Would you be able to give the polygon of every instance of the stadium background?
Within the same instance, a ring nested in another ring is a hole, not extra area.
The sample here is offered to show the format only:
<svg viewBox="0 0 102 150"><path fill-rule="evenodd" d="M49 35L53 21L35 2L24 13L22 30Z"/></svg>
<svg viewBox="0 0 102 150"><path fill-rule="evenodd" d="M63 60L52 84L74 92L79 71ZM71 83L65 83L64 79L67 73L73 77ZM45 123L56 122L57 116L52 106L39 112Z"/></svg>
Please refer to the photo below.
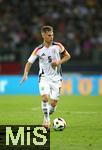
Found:
<svg viewBox="0 0 102 150"><path fill-rule="evenodd" d="M39 109L40 101L38 86L38 62L37 60L31 69L28 80L21 86L19 84L20 79L21 79L26 61L29 56L34 48L42 42L40 31L41 26L46 25L51 25L54 27L55 37L55 41L61 42L69 52L71 55L71 59L69 62L62 65L63 75L64 80L63 84L62 99L64 100L59 102L58 110L52 119L55 117L62 116L72 127L68 129L61 135L60 133L52 133L51 136L53 137L52 142L52 149L67 150L67 146L71 150L86 150L90 149L90 147L94 150L101 150L102 146L102 129L102 120L99 118L102 118L102 57L102 9L101 0L32 0L0 0L0 107L0 124L26 124L41 123L41 117L37 114L37 110L42 115L40 107ZM61 140L63 135L63 147L62 149L60 138ZM38 116L38 120L37 121L36 116ZM72 97L76 95L78 97ZM36 98L39 101L35 101ZM22 108L24 104L25 108ZM68 136L70 133L70 137ZM30 108L35 107L32 109Z"/></svg>
<svg viewBox="0 0 102 150"><path fill-rule="evenodd" d="M18 0L11 0L7 1L5 0L1 0L0 3L0 75L19 75L23 73L24 66L27 59L31 53L34 48L42 42L40 34L40 29L42 25L52 25L55 30L55 41L61 42L69 52L73 58L69 62L62 65L63 72L67 73L75 73L79 74L80 79L80 73L84 75L85 74L92 75L92 80L94 79L96 81L82 81L82 90L90 90L90 83L93 89L96 82L98 90L97 94L102 94L102 82L101 77L97 80L93 75L101 75L102 67L102 33L101 29L102 21L101 23L102 16L101 9L100 0L58 0L53 1L47 0L48 1L42 0L35 1L31 0L30 1L26 0L22 1ZM9 84L7 88L10 88L10 81L8 81L7 76L6 77L7 80L5 81L2 76L0 78L0 92L2 95L2 89L6 88L5 82ZM37 60L32 68L30 73L36 75L38 72L38 62ZM77 83L73 83L75 79L71 78L67 86L67 91L69 87L69 86L73 86ZM87 92L86 93L90 94L93 92ZM77 86L80 86L78 81ZM72 88L68 91L70 93ZM76 93L71 92L75 95ZM12 91L13 94L13 88Z"/></svg>

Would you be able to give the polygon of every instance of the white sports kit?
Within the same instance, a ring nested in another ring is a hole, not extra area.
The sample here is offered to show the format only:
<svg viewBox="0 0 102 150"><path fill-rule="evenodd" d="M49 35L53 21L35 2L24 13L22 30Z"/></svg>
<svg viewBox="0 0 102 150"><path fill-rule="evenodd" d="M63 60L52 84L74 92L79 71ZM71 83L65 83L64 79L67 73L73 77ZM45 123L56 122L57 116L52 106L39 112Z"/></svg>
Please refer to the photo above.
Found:
<svg viewBox="0 0 102 150"><path fill-rule="evenodd" d="M35 48L28 60L28 62L33 63L38 57L39 59L39 69L40 67L39 74L39 87L40 93L41 95L48 94L52 100L53 99L58 100L60 93L61 84L62 82L61 68L60 64L58 67L52 68L51 63L53 61L58 61L62 58L60 58L60 54L64 52L65 48L64 47L61 43L56 42L52 42L52 43L49 47L45 47L43 44Z"/></svg>

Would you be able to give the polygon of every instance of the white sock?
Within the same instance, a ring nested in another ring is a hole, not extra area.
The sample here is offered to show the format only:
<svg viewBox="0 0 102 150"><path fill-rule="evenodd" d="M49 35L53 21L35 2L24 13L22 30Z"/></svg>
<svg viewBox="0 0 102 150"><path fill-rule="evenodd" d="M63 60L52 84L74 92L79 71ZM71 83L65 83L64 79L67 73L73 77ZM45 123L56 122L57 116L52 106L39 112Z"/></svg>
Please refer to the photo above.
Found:
<svg viewBox="0 0 102 150"><path fill-rule="evenodd" d="M51 114L55 111L56 107L53 107L50 103L49 108L49 114Z"/></svg>
<svg viewBox="0 0 102 150"><path fill-rule="evenodd" d="M43 102L42 100L42 110L44 114L44 118L47 119L45 120L49 122L50 121L49 112L49 107L48 102Z"/></svg>

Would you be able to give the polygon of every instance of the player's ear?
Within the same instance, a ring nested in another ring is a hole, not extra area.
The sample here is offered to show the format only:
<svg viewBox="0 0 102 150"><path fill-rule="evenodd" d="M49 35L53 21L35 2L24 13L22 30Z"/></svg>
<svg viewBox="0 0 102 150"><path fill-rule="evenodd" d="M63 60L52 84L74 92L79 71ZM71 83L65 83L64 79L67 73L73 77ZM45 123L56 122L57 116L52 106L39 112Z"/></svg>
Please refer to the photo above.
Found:
<svg viewBox="0 0 102 150"><path fill-rule="evenodd" d="M41 33L41 34L44 39L44 33Z"/></svg>

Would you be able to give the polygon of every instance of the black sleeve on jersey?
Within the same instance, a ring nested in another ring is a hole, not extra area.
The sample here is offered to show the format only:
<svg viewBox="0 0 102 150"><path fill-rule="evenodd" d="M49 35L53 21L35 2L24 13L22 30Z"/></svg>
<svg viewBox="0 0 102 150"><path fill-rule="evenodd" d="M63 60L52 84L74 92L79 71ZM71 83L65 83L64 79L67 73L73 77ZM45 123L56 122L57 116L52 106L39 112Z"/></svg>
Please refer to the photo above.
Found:
<svg viewBox="0 0 102 150"><path fill-rule="evenodd" d="M62 58L66 52L66 49L64 49L64 50L61 54L60 52L61 58Z"/></svg>

